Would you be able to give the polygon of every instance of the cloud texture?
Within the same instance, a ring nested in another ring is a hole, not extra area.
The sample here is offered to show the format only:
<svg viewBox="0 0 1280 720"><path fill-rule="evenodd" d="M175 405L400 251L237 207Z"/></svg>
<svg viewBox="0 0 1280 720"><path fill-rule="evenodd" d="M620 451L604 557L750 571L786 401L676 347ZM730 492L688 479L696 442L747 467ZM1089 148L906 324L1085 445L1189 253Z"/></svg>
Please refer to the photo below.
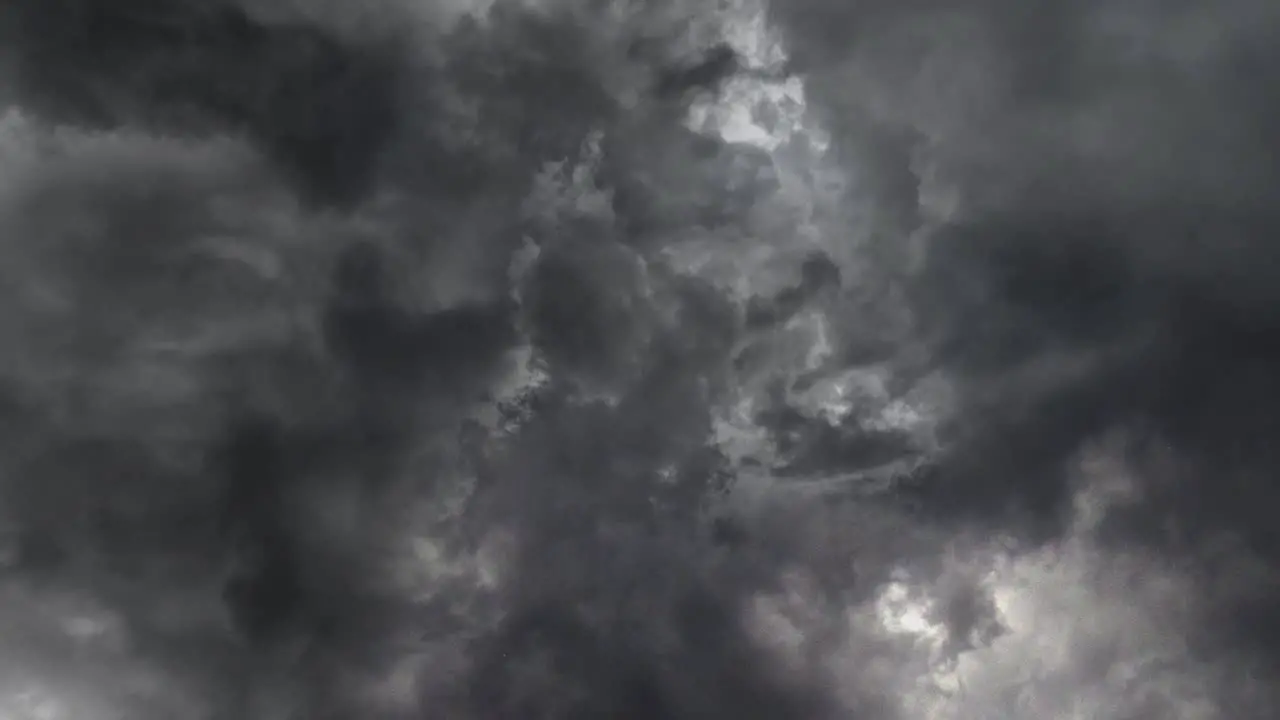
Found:
<svg viewBox="0 0 1280 720"><path fill-rule="evenodd" d="M1280 536L1275 528L1280 339L1276 283L1280 163L1271 134L1280 121L1280 11L1262 0L777 2L522 0L488 3L15 0L0 12L0 532L0 716L18 718L513 718L797 718L862 720L1268 718L1276 714Z"/></svg>

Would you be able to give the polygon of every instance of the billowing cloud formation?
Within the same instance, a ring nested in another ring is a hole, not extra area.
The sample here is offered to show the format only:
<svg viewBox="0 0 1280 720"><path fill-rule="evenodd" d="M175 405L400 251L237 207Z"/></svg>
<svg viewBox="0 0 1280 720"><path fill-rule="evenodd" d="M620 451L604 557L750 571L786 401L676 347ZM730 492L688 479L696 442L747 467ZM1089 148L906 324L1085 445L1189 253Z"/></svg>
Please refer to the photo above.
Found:
<svg viewBox="0 0 1280 720"><path fill-rule="evenodd" d="M1139 424L1205 460L1267 465L1268 393L1271 267L1277 168L1267 134L1278 105L1272 91L1257 82L1274 44L1275 11L1261 3L1194 4L1022 3L1015 9L1002 3L845 5L799 2L773 8L809 58L809 93L850 156L869 159L864 180L888 215L884 223L913 232L923 270L911 277L922 335L935 348L928 356L965 376L982 411L963 414L971 432L987 432L1012 463L1058 461L1085 437L1117 424ZM1038 495L1027 499L1048 509L1067 497L1052 484L1012 481ZM976 474L1013 479L1042 466L991 472L985 451ZM1229 493L1255 508L1264 489L1251 484ZM972 500L1003 495L961 492Z"/></svg>
<svg viewBox="0 0 1280 720"><path fill-rule="evenodd" d="M1267 718L1275 715L1277 541L1271 521L1275 393L1271 240L1279 179L1268 133L1280 114L1271 79L1278 15L1266 2L1184 3L658 2L349 3L32 0L3 9L0 211L3 581L0 585L0 706L7 717L384 718Z"/></svg>

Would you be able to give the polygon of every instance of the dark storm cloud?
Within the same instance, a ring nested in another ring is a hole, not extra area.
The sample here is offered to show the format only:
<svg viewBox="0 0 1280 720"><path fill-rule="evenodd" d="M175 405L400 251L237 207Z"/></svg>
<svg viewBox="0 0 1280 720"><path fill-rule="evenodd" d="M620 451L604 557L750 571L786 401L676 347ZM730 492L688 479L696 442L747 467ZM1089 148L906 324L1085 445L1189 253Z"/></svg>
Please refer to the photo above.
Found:
<svg viewBox="0 0 1280 720"><path fill-rule="evenodd" d="M6 9L15 39L9 51L16 68L16 96L23 106L57 122L81 123L105 129L146 126L160 132L244 132L284 169L307 197L321 203L352 203L368 192L384 141L394 131L399 77L395 49L338 37L330 30L295 22L261 22L238 4L155 1L114 3L56 0L52 2L19 2Z"/></svg>
<svg viewBox="0 0 1280 720"><path fill-rule="evenodd" d="M1277 18L1263 3L1219 3L929 3L787 3L774 6L773 15L790 37L811 92L855 169L867 154L865 181L886 215L880 223L915 229L924 247L923 269L909 272L921 332L933 345L932 360L967 378L969 411L957 431L982 447L974 475L1012 484L997 493L956 489L956 496L1004 503L1011 491L1047 511L1066 499L1065 491L1016 477L1044 477L1034 463L1056 464L1089 436L1115 424L1142 423L1206 462L1274 463L1258 439L1275 431L1274 398L1265 375L1274 343L1277 207L1280 173L1270 133L1279 99L1267 68L1274 65ZM947 191L958 193L958 205L939 211L934 198ZM886 161L879 144L901 145L906 136L909 149ZM1001 454L1009 466L997 471L982 465ZM905 173L914 184L881 181ZM1251 505L1268 492L1257 486Z"/></svg>
<svg viewBox="0 0 1280 720"><path fill-rule="evenodd" d="M923 257L920 267L902 269L931 366L944 368L958 381L962 402L950 431L951 449L920 492L931 517L981 519L1046 539L1065 532L1076 490L1063 462L1090 440L1122 426L1141 438L1129 452L1142 477L1143 499L1111 513L1100 536L1121 548L1136 543L1181 556L1223 533L1243 540L1236 550L1274 564L1280 553L1275 520L1280 396L1277 391L1280 158L1276 152L1280 16L1265 2L1154 2L776 3L771 13L787 34L810 93L893 237L914 229ZM1275 656L1280 637L1257 609L1275 603L1262 584L1242 604L1224 603L1204 630L1210 645Z"/></svg>
<svg viewBox="0 0 1280 720"><path fill-rule="evenodd" d="M394 34L377 38L235 4L67 2L17 3L6 8L7 66L24 123L62 128L31 133L53 149L16 173L6 210L15 302L5 341L16 349L4 375L14 427L5 501L16 536L10 576L81 594L118 620L131 644L119 649L118 665L140 664L151 677L186 679L171 692L226 717L273 717L271 695L342 716L449 712L451 717L593 717L603 712L641 717L806 717L828 702L810 683L780 679L739 620L744 588L713 573L699 539L701 502L724 468L709 448L710 406L734 337L733 307L707 284L648 265L660 238L642 242L627 229L656 225L645 213L679 215L665 226L734 219L716 208L714 171L727 152L712 140L701 143L706 162L695 199L636 182L594 227L568 217L530 224L521 202L550 162L583 160L591 130L605 132L607 176L620 186L646 160L643 147L698 143L679 123L692 95L713 88L737 67L723 47L702 60L664 49L680 32L658 26L634 46L602 47L581 15L507 8L414 41L439 44L424 52ZM470 462L480 485L464 519L441 524L442 543L466 553L492 532L511 532L518 550L494 609L466 609L475 589L423 603L399 590L387 556L407 539L418 504L447 496ZM460 445L465 411L500 373L523 332L547 365L554 383L529 401L534 416L510 439ZM420 709L410 687L391 700L370 698L386 668L448 643L461 643L463 673L449 682L425 674L444 704ZM545 246L521 288L498 287L523 231ZM640 75L642 106L623 119L610 77L615 71ZM617 403L577 398L575 388L603 387ZM679 152L667 152L663 172L678 177ZM549 654L542 676L516 676Z"/></svg>
<svg viewBox="0 0 1280 720"><path fill-rule="evenodd" d="M117 662L175 682L173 693L232 717L277 717L273 694L334 717L705 718L909 717L880 670L905 653L842 623L872 602L901 566L939 586L934 620L949 628L948 655L988 645L1007 630L986 587L942 556L956 529L1023 530L1042 541L1067 533L1081 447L1119 426L1137 438L1128 450L1146 494L1105 518L1098 534L1120 548L1136 540L1169 551L1225 528L1264 559L1280 551L1271 519L1279 343L1273 278L1279 166L1268 134L1280 119L1274 11L1263 3L845 3L792 0L771 8L807 97L851 177L849 237L868 235L867 270L809 254L790 283L741 305L709 281L659 263L660 252L690 228L746 234L748 209L780 185L767 154L688 131L687 107L742 73L745 62L722 46L692 42L671 6L622 22L596 4L567 2L539 12L505 2L482 19L423 25L405 5L367 28L347 27L340 12L292 13L233 3L33 1L5 7L5 89L43 144L5 183L2 401L5 517L17 539L8 569L17 586L83 597L123 619ZM936 370L958 385L961 401L933 464L917 469L898 498L782 503L734 516L716 503L735 473L770 475L782 487L916 462L927 450L904 430L862 427L855 412L831 424L791 404L832 367L781 377L754 419L776 446L777 464L733 462L709 441L732 392L784 352L763 341L816 312L838 326L851 299L909 309L910 330L853 329L828 366L887 362L894 389ZM816 620L796 624L804 649L853 657L839 674L812 658L789 665L759 639L759 599L787 595L798 576ZM527 344L548 381L498 409L518 417L495 431L470 415L511 369L511 350ZM1244 616L1262 644L1274 630L1247 589ZM479 580L448 563L484 556L500 580ZM414 682L388 690L393 670L417 665ZM523 272L510 271L523 242L537 246ZM759 182L733 183L730 167L749 166ZM1189 537L1167 537L1170 515Z"/></svg>

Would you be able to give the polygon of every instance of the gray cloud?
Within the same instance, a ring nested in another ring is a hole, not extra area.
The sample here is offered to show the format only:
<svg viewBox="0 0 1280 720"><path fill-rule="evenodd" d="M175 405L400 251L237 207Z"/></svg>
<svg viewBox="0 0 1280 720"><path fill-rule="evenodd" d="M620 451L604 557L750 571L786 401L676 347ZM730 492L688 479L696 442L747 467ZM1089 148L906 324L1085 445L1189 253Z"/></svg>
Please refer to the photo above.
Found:
<svg viewBox="0 0 1280 720"><path fill-rule="evenodd" d="M1264 2L775 3L755 36L709 4L508 3L476 16L388 1L362 15L341 3L99 3L41 0L6 9L1 183L0 522L6 535L0 640L0 701L144 717L364 717L761 717L863 718L1062 717L1083 706L1101 717L1269 717L1276 701L1259 680L1274 675L1276 534L1271 519L1275 416L1272 255L1278 168L1268 134L1280 113L1270 82L1277 14ZM728 142L690 119L748 116L773 143ZM775 97L740 113L726 104L771 91ZM788 58L767 58L770 31Z"/></svg>

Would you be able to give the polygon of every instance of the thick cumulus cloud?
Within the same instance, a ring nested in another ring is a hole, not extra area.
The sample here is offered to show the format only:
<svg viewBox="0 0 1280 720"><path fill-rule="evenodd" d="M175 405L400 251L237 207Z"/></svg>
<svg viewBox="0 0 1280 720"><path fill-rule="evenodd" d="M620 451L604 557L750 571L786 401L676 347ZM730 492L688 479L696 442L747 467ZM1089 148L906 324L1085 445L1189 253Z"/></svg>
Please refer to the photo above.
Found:
<svg viewBox="0 0 1280 720"><path fill-rule="evenodd" d="M1280 184L1269 132L1280 116L1271 76L1280 16L1267 2L733 2L238 2L31 0L0 10L0 212L3 580L0 584L0 705L6 717L361 718L1259 718L1274 717L1279 547L1271 519L1276 396L1272 236Z"/></svg>
<svg viewBox="0 0 1280 720"><path fill-rule="evenodd" d="M1277 168L1266 129L1274 124L1277 97L1260 78L1273 53L1276 13L1265 4L1241 1L1210 6L1194 3L1054 3L790 3L772 10L804 55L811 97L851 158L870 158L861 174L890 226L911 232L919 266L909 274L921 338L932 347L928 357L961 375L977 412L965 412L966 434L988 435L1016 465L1008 472L989 472L990 452L977 459L977 476L1008 478L1035 496L1025 498L1048 512L1068 497L1050 482L1022 483L1020 462L1058 461L1084 438L1116 424L1137 424L1206 462L1267 467L1268 361ZM1256 508L1266 489L1248 482L1229 494ZM1217 466L1218 483L1237 473ZM969 498L1003 497L965 491Z"/></svg>
<svg viewBox="0 0 1280 720"><path fill-rule="evenodd" d="M1273 563L1277 547L1272 523L1275 411L1273 278L1277 165L1267 130L1275 121L1277 97L1259 70L1275 60L1276 10L1262 3L919 3L851 4L798 2L771 8L808 78L809 97L852 162L865 158L860 175L896 246L910 233L907 279L926 368L944 368L954 383L959 408L937 485L923 492L938 514L1009 523L1043 537L1059 536L1077 516L1078 479L1063 460L1117 429L1128 434L1123 453L1132 464L1136 498L1108 512L1095 531L1100 544L1174 554L1190 563L1203 546L1229 536L1249 562ZM1272 631L1257 610L1218 608L1202 631L1223 653L1271 653ZM1270 600L1241 599L1247 609L1268 605ZM1242 635L1253 639L1252 647L1231 649Z"/></svg>

